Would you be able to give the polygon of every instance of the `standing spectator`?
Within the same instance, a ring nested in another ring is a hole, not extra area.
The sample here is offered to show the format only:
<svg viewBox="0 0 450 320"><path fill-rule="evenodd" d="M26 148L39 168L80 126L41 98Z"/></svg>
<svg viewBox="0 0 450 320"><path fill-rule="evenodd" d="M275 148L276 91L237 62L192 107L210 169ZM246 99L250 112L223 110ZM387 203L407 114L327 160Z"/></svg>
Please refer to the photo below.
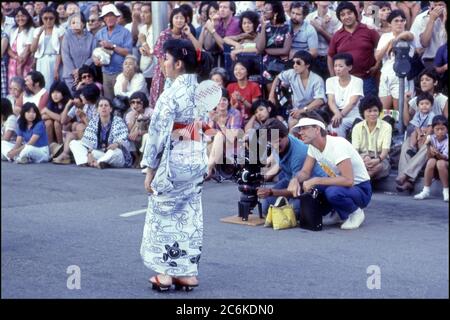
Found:
<svg viewBox="0 0 450 320"><path fill-rule="evenodd" d="M108 4L103 7L101 17L107 25L96 34L96 40L103 49L112 50L111 60L110 65L102 66L103 78L103 88L105 97L112 100L114 96L114 87L118 74L122 73L122 68L125 57L129 54L131 54L132 46L132 40L131 33L126 29L118 24L118 18L121 14L113 4ZM101 66L101 62L97 58L93 57L94 62L97 66Z"/></svg>
<svg viewBox="0 0 450 320"><path fill-rule="evenodd" d="M200 5L198 9L198 20L199 26L200 27L196 28L196 36L198 40L199 38L201 33L208 19L208 12L207 10L209 5L209 1L201 1Z"/></svg>
<svg viewBox="0 0 450 320"><path fill-rule="evenodd" d="M389 16L392 11L391 6L389 2L386 2L382 1L384 2L379 2L377 6L378 6L379 10L378 13L379 25L377 26L377 30L381 37L382 34L391 32L391 26L389 22L387 21ZM409 30L409 27L404 29Z"/></svg>
<svg viewBox="0 0 450 320"><path fill-rule="evenodd" d="M26 93L24 96L23 101L24 103L29 102L33 103L41 110L47 106L49 96L48 92L45 88L45 79L41 72L35 71L30 71L25 78Z"/></svg>
<svg viewBox="0 0 450 320"><path fill-rule="evenodd" d="M10 78L9 93L10 93L7 97L10 102L11 102L14 114L18 116L19 116L22 108L25 88L25 80L21 77L15 77L11 79Z"/></svg>
<svg viewBox="0 0 450 320"><path fill-rule="evenodd" d="M319 76L310 70L313 60L312 55L307 51L299 50L301 51L296 52L293 59L293 69L287 70L280 73L275 79L268 99L275 104L275 90L281 80L282 86L291 86L293 95L292 102L293 108L289 115L288 124L290 130L298 121L298 120L303 113L320 108L326 101L324 80ZM296 17L293 14L293 19Z"/></svg>
<svg viewBox="0 0 450 320"><path fill-rule="evenodd" d="M426 68L432 66L433 66L434 58L439 47L443 45L446 41L446 29L445 25L447 18L446 1L430 1L430 9L417 15L411 27L411 31L414 35L416 48L421 49L422 55L422 60Z"/></svg>
<svg viewBox="0 0 450 320"><path fill-rule="evenodd" d="M434 177L436 177L436 170L443 186L443 200L449 202L448 168L448 120L443 116L437 116L433 118L432 124L433 134L428 137L427 146L428 156L427 164L425 170L425 179L423 191L413 197L418 200L421 200L430 197L430 188Z"/></svg>
<svg viewBox="0 0 450 320"><path fill-rule="evenodd" d="M306 18L309 13L309 7L306 3L298 2L294 2L291 6L290 11L291 15L290 24L290 31L292 34L292 42L289 59L291 59L297 51L302 50L307 51L311 54L313 58L316 58L318 54L318 37L317 33L315 29L310 23L306 21Z"/></svg>
<svg viewBox="0 0 450 320"><path fill-rule="evenodd" d="M258 53L263 54L264 69L268 72L265 77L270 82L267 86L268 91L270 92L270 84L273 80L275 76L285 69L285 65L288 58L292 42L292 37L289 31L290 26L286 23L286 19L281 1L273 2L266 1L264 7L264 13L260 27L261 28L256 40L257 44Z"/></svg>
<svg viewBox="0 0 450 320"><path fill-rule="evenodd" d="M42 26L34 30L33 41L30 48L31 53L33 53L36 60L36 70L42 73L46 81L46 90L49 90L53 82L59 80L59 70L61 63L61 56L60 52L61 44L65 29L59 27L59 22L57 13L50 7L46 7L41 12L40 20Z"/></svg>
<svg viewBox="0 0 450 320"><path fill-rule="evenodd" d="M182 4L178 7L181 9L185 12L187 18L187 22L186 22L192 34L196 37L196 30L192 23L193 19L193 9L191 5L186 3Z"/></svg>
<svg viewBox="0 0 450 320"><path fill-rule="evenodd" d="M35 15L34 3L30 2L26 2L28 3L24 3L23 6L29 13L32 18L34 19L34 18L36 14Z"/></svg>
<svg viewBox="0 0 450 320"><path fill-rule="evenodd" d="M230 55L232 60L236 61L238 54L243 53L257 53L256 44L257 29L259 25L259 16L255 12L251 11L246 11L241 14L240 19L240 26L242 33L238 35L234 36L229 36L224 38L224 43L229 45L233 47L233 50L231 50Z"/></svg>
<svg viewBox="0 0 450 320"><path fill-rule="evenodd" d="M82 140L73 140L70 144L70 149L74 155L75 161L78 166L83 165L87 165L93 167L102 169L110 167L122 168L131 166L132 159L129 150L128 133L128 129L123 119L113 115L112 103L107 98L100 98L97 104L97 109L98 115L91 120L84 133Z"/></svg>
<svg viewBox="0 0 450 320"><path fill-rule="evenodd" d="M389 175L391 166L388 158L392 139L392 126L385 121L380 119L379 116L382 109L382 104L379 98L375 96L366 96L360 102L359 109L360 113L364 120L356 124L352 130L352 144L361 156L363 160L368 173L372 180L380 179Z"/></svg>
<svg viewBox="0 0 450 320"><path fill-rule="evenodd" d="M68 17L68 16L65 9L65 4L63 3L58 3L56 7L56 11L58 15L58 18L60 23L63 27L67 25Z"/></svg>
<svg viewBox="0 0 450 320"><path fill-rule="evenodd" d="M103 89L101 83L97 82L95 82L95 76L94 71L91 66L83 65L78 69L77 81L78 81L72 91L75 91L80 90L84 87L90 84L95 84L102 93Z"/></svg>
<svg viewBox="0 0 450 320"><path fill-rule="evenodd" d="M33 22L36 27L40 26L40 15L42 10L47 6L47 2L45 1L35 1L34 3L34 7L35 15L33 19Z"/></svg>
<svg viewBox="0 0 450 320"><path fill-rule="evenodd" d="M315 66L313 65L312 69L321 76L324 80L329 77L329 73L327 65L327 55L330 41L336 31L342 27L342 24L336 16L335 12L329 8L329 1L316 1L317 9L316 11L310 13L304 20L308 22L314 27L318 35L318 54L315 60Z"/></svg>
<svg viewBox="0 0 450 320"><path fill-rule="evenodd" d="M334 66L334 73L337 75L326 80L326 93L328 96L328 104L330 109L333 114L329 128L331 132L336 134L341 137L347 137L348 130L353 126L355 119L360 118L358 109L360 98L364 96L363 91L363 81L359 78L350 74L353 66L353 59L351 55L347 53L340 53L333 56Z"/></svg>
<svg viewBox="0 0 450 320"><path fill-rule="evenodd" d="M249 74L249 64L245 62L237 62L234 66L234 75L237 81L236 83L231 83L227 86L227 90L231 98L230 103L232 107L239 110L245 123L250 118L251 114L251 109L252 103L259 99L261 96L261 91L258 84L254 82L248 80Z"/></svg>
<svg viewBox="0 0 450 320"><path fill-rule="evenodd" d="M8 44L9 38L7 33L3 31L3 22L4 18L2 13L1 19L2 19L1 41L1 96L5 98L8 94L8 90L7 65L7 54Z"/></svg>
<svg viewBox="0 0 450 320"><path fill-rule="evenodd" d="M364 95L378 95L378 88L376 83L375 76L380 66L375 59L374 54L380 35L374 30L369 28L358 21L358 13L354 5L349 2L340 2L336 11L337 17L343 24L343 28L337 31L331 40L328 52L328 68L331 76L334 76L333 63L333 56L338 53L348 53L352 55L354 63L352 70L352 75L363 80L364 90Z"/></svg>
<svg viewBox="0 0 450 320"><path fill-rule="evenodd" d="M131 6L131 22L125 26L131 33L132 34L133 42L133 48L135 47L134 46L138 40L139 30L140 25L141 27L142 21L141 15L142 13L142 8L143 4L141 2L135 1L134 1ZM151 7L151 2L147 4Z"/></svg>
<svg viewBox="0 0 450 320"><path fill-rule="evenodd" d="M31 69L33 62L31 55L30 48L33 38L34 27L32 19L27 10L20 6L14 13L15 25L10 34L9 39L8 56L9 54L8 75L8 79L18 76L25 77Z"/></svg>
<svg viewBox="0 0 450 320"><path fill-rule="evenodd" d="M143 3L141 7L141 19L142 23L139 27L138 43L139 51L141 56L140 61L140 68L146 80L147 86L147 92L150 92L152 80L154 76L155 68L158 62L154 54L154 49L152 18L152 11L150 3Z"/></svg>
<svg viewBox="0 0 450 320"><path fill-rule="evenodd" d="M18 122L17 138L15 144L11 144L7 142L2 142L2 153L10 161L16 160L16 163L24 164L32 162L39 163L49 161L49 152L48 141L44 124L41 118L40 112L37 106L33 103L25 103L21 112Z"/></svg>
<svg viewBox="0 0 450 320"><path fill-rule="evenodd" d="M123 72L117 76L116 82L114 86L114 96L125 96L129 98L133 93L138 92L146 92L147 86L143 75L139 70L136 57L132 55L128 55L125 59L123 65Z"/></svg>
<svg viewBox="0 0 450 320"><path fill-rule="evenodd" d="M379 88L379 96L383 104L383 109L393 109L398 110L399 86L400 85L398 76L394 70L395 57L393 47L399 41L405 41L412 44L415 36L410 32L405 30L406 18L404 14L401 10L395 10L390 13L387 19L392 31L381 35L375 54L375 58L378 62L382 62L381 74ZM405 79L405 92L414 93L414 81ZM411 44L409 54L412 58L414 54L414 49Z"/></svg>
<svg viewBox="0 0 450 320"><path fill-rule="evenodd" d="M435 57L434 64L436 72L440 75L441 84L443 88L443 92L444 94L448 94L448 51L447 42L441 46L438 50Z"/></svg>
<svg viewBox="0 0 450 320"><path fill-rule="evenodd" d="M88 18L87 25L87 30L92 34L95 36L98 31L103 27L102 20L101 22L98 13L91 13Z"/></svg>
<svg viewBox="0 0 450 320"><path fill-rule="evenodd" d="M63 79L72 93L74 88L81 80L78 75L80 66L92 64L92 53L96 46L95 40L94 36L85 29L86 23L83 14L74 14L68 18L68 28L64 36L62 43L62 47Z"/></svg>
<svg viewBox="0 0 450 320"><path fill-rule="evenodd" d="M406 30L410 30L411 27L416 18L416 17L420 12L421 10L419 1L397 1L397 5L398 9L402 10L404 13L406 17Z"/></svg>
<svg viewBox="0 0 450 320"><path fill-rule="evenodd" d="M201 50L201 45L192 34L189 28L186 24L187 19L185 11L175 7L170 16L170 24L169 28L161 32L155 45L154 52L155 57L158 59L158 63L155 68L150 94L150 107L154 108L157 100L164 88L165 80L166 80L164 66L164 57L163 46L165 42L171 39L186 39L191 41L196 49Z"/></svg>

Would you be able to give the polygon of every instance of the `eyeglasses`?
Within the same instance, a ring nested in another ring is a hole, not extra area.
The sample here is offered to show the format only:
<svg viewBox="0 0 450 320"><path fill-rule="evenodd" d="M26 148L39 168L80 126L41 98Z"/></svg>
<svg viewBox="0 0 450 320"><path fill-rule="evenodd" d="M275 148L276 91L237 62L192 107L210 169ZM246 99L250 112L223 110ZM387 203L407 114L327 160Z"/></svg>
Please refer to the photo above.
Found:
<svg viewBox="0 0 450 320"><path fill-rule="evenodd" d="M295 65L300 65L298 66L302 65L302 61L300 60L293 60L293 61Z"/></svg>
<svg viewBox="0 0 450 320"><path fill-rule="evenodd" d="M82 79L85 79L92 78L92 75L88 74L84 75L82 75Z"/></svg>
<svg viewBox="0 0 450 320"><path fill-rule="evenodd" d="M130 104L142 104L144 103L140 100L132 100L131 99Z"/></svg>

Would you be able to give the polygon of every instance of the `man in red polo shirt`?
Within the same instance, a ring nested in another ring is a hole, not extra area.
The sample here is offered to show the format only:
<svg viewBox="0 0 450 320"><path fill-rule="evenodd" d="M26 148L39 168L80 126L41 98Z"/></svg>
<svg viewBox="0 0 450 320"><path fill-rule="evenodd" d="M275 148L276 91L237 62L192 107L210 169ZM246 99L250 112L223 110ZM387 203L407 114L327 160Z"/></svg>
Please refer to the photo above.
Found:
<svg viewBox="0 0 450 320"><path fill-rule="evenodd" d="M380 37L377 31L370 29L365 25L358 21L358 13L354 5L350 2L340 2L336 10L337 18L342 22L343 27L336 32L331 39L328 51L328 55L327 59L330 75L334 77L333 60L333 56L338 53L348 53L352 55L354 62L351 74L362 79L364 87L364 97L370 94L378 96L378 86L376 82L375 76L380 66L374 58L374 53Z"/></svg>

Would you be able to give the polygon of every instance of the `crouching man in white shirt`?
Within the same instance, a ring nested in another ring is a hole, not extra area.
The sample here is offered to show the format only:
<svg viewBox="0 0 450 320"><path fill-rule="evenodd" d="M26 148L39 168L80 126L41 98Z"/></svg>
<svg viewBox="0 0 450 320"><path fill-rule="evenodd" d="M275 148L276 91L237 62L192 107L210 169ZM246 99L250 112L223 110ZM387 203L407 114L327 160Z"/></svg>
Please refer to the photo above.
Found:
<svg viewBox="0 0 450 320"><path fill-rule="evenodd" d="M299 130L303 142L309 145L307 157L302 168L290 182L288 190L292 192L294 197L298 196L302 192L309 192L313 187L324 193L326 200L326 204L323 208L322 216L332 211L327 224L336 223L345 220L340 229L356 229L361 225L365 218L363 210L371 200L372 192L369 175L362 159L352 145L346 139L327 135L323 119L315 112L306 113L307 118L301 118L296 126ZM317 161L329 177L311 177L311 171Z"/></svg>

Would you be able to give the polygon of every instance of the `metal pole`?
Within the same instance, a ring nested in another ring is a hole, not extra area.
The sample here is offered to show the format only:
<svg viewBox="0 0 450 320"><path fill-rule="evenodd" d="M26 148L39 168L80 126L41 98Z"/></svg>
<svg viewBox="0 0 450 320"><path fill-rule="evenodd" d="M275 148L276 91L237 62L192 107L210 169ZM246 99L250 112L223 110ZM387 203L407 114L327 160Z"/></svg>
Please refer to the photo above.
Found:
<svg viewBox="0 0 450 320"><path fill-rule="evenodd" d="M151 5L152 7L152 17L153 35L154 45L155 45L157 40L158 40L160 33L168 27L168 2L163 1L163 2L152 1Z"/></svg>
<svg viewBox="0 0 450 320"><path fill-rule="evenodd" d="M403 120L404 98L405 90L405 77L399 77L399 101L398 99L399 107L399 120L398 122L399 126L398 128L400 133L403 134L405 129L404 123Z"/></svg>

